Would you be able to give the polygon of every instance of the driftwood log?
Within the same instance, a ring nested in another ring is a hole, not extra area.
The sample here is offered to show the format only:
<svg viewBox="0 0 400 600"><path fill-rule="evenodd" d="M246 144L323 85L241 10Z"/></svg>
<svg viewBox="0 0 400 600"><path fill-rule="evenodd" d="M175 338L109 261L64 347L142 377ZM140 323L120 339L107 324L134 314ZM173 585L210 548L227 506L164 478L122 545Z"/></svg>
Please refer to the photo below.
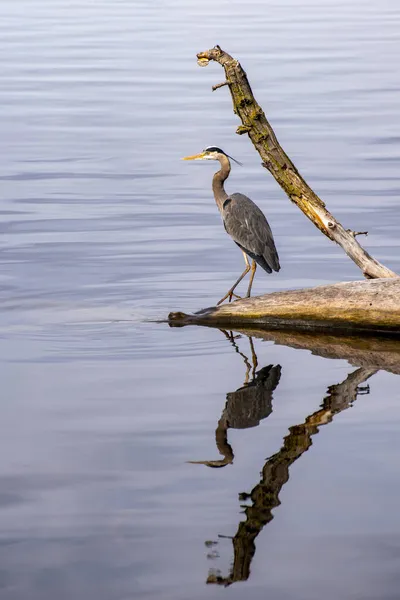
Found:
<svg viewBox="0 0 400 600"><path fill-rule="evenodd" d="M379 279L340 283L312 288L271 293L267 295L239 300L216 307L212 307L191 315L180 312L170 313L168 319L171 326L196 325L209 325L226 329L232 328L257 326L268 329L288 329L321 331L389 333L400 337L400 278L393 279Z"/></svg>
<svg viewBox="0 0 400 600"><path fill-rule="evenodd" d="M218 63L224 68L226 80L220 84L213 86L214 90L228 85L232 97L234 113L238 115L242 123L236 131L239 135L247 134L261 157L263 166L268 169L278 183L289 197L318 228L324 234L331 240L341 246L346 253L362 271L366 278L394 278L398 275L369 255L356 240L356 235L367 232L355 232L344 228L327 209L324 203L310 187L280 145L275 134L262 109L255 99L245 72L238 61L217 46L212 49L197 54L199 64L206 65L210 60Z"/></svg>

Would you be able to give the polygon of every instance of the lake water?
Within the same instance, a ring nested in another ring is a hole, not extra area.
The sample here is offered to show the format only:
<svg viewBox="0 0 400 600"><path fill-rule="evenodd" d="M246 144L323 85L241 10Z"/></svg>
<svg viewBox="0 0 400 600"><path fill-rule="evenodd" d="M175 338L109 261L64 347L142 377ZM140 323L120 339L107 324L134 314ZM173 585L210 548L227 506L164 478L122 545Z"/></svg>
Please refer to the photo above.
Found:
<svg viewBox="0 0 400 600"><path fill-rule="evenodd" d="M170 328L162 321L171 310L193 311L214 304L242 271L242 256L224 231L210 189L214 163L184 163L179 158L217 144L245 165L234 168L226 189L246 193L265 211L273 229L283 269L276 275L256 274L254 293L360 278L360 273L342 251L323 237L288 200L265 169L246 136L238 136L227 87L211 93L211 86L224 80L218 64L199 70L195 54L218 44L239 59L286 152L344 226L370 233L361 243L382 262L399 273L400 123L400 6L396 0L301 2L296 0L203 2L118 0L3 0L0 5L1 106L0 233L0 372L3 392L0 407L0 595L2 600L83 599L88 600L253 598L312 600L397 598L400 584L400 474L400 378L392 372L314 355L308 350L206 328Z"/></svg>

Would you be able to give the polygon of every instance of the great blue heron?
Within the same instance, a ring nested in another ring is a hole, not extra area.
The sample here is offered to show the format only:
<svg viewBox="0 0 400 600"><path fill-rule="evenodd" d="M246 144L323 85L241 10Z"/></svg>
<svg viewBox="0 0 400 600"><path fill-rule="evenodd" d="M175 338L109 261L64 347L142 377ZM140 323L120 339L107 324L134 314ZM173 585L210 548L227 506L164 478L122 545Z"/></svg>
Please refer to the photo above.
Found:
<svg viewBox="0 0 400 600"><path fill-rule="evenodd" d="M230 173L231 167L229 159L235 160L218 147L210 146L199 154L186 157L182 160L218 160L221 166L220 170L213 175L212 187L216 203L222 217L225 229L242 251L246 265L245 269L235 283L218 303L218 305L228 298L231 302L233 296L240 298L233 291L251 269L250 280L246 297L250 297L251 290L258 263L267 273L280 270L279 258L275 245L271 229L264 214L253 201L241 193L227 194L224 188L224 183ZM250 267L248 257L252 258L252 264Z"/></svg>

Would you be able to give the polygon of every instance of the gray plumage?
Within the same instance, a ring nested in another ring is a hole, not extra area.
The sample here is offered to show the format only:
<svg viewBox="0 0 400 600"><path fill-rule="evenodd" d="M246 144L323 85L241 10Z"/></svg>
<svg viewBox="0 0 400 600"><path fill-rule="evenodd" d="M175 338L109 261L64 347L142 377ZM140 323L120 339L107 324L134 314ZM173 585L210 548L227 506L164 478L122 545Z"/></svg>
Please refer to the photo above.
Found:
<svg viewBox="0 0 400 600"><path fill-rule="evenodd" d="M253 259L268 273L280 270L279 258L274 241L271 229L265 216L259 208L253 201L243 194L239 193L233 193L223 203L221 212L225 228L227 232L241 249Z"/></svg>

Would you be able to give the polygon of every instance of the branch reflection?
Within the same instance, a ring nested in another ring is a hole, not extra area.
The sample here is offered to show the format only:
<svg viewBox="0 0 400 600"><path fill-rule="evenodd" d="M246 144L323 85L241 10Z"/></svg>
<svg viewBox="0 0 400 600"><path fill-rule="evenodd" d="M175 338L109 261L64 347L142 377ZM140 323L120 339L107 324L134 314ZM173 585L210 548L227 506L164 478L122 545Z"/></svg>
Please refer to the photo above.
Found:
<svg viewBox="0 0 400 600"><path fill-rule="evenodd" d="M266 418L272 413L272 401L273 393L279 383L281 374L281 366L271 364L257 371L258 362L252 338L248 337L251 355L251 360L240 350L233 333L221 330L237 352L243 359L246 368L244 384L235 391L227 393L225 406L218 423L215 433L216 446L223 458L215 460L187 461L193 464L201 464L215 468L220 468L232 463L234 458L233 450L228 441L228 428L243 429L258 426L261 420Z"/></svg>
<svg viewBox="0 0 400 600"><path fill-rule="evenodd" d="M320 427L331 422L334 416L352 406L359 395L369 393L369 386L361 386L380 369L362 367L350 373L344 381L328 388L328 394L324 399L320 409L307 417L303 423L290 427L288 435L284 438L282 448L267 460L261 473L261 479L249 493L243 493L238 496L241 501L250 501L252 504L242 506L247 519L240 522L236 533L232 539L234 558L229 575L224 578L218 570L211 569L207 579L207 583L227 586L235 582L248 580L250 573L250 565L256 549L255 540L264 527L273 519L272 510L280 505L279 494L282 488L289 478L289 467L307 451L312 444L312 436L318 433ZM275 387L279 380L278 376Z"/></svg>

